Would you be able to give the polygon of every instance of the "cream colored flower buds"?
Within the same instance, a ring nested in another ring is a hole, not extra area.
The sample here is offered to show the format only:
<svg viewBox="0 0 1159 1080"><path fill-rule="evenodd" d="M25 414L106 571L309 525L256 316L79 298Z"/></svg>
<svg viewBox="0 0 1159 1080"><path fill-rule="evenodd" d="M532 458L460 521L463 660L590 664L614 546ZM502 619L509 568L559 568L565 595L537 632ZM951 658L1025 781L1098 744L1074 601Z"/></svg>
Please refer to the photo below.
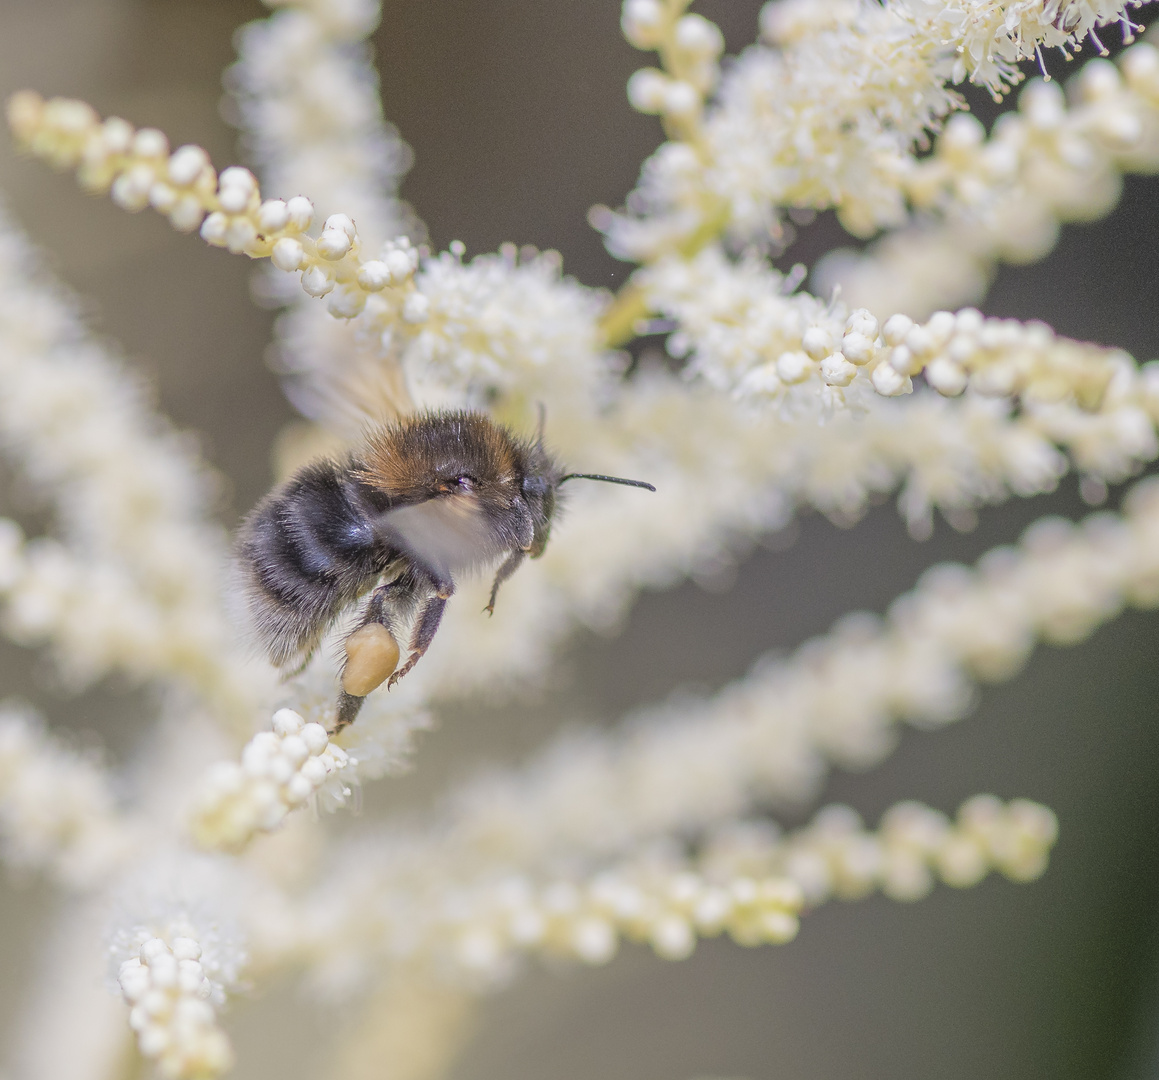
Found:
<svg viewBox="0 0 1159 1080"><path fill-rule="evenodd" d="M342 686L345 693L355 697L364 697L383 683L395 671L400 655L399 645L382 623L368 623L351 634L345 644L347 659L342 676Z"/></svg>

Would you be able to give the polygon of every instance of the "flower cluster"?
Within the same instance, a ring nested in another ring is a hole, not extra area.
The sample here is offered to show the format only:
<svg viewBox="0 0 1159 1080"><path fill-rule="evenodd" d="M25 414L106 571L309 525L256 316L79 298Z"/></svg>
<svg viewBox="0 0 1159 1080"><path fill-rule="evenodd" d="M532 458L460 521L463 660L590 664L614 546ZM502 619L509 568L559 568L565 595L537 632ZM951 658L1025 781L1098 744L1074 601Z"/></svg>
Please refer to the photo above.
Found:
<svg viewBox="0 0 1159 1080"><path fill-rule="evenodd" d="M383 120L377 76L364 43L380 21L380 4L374 0L334 4L295 1L282 4L270 18L245 24L236 36L239 59L224 75L252 158L261 167L267 188L277 191L310 191L325 215L343 211L359 222L363 233L379 242L416 230L410 210L391 196L410 163L410 150Z"/></svg>
<svg viewBox="0 0 1159 1080"><path fill-rule="evenodd" d="M525 860L495 855L481 864L454 850L438 860L366 840L349 845L331 872L344 888L330 887L285 905L275 935L256 927L257 938L266 937L267 960L288 945L295 958L302 948L338 967L366 968L368 946L393 966L432 965L468 986L487 985L509 978L522 958L536 954L594 965L609 963L622 939L647 945L666 960L685 960L701 939L725 934L744 947L784 943L797 936L800 914L834 897L857 900L878 888L896 900L913 901L927 895L937 879L956 887L969 887L995 870L1018 882L1041 876L1058 829L1052 812L1024 799L1006 804L988 795L967 800L953 822L938 811L907 801L888 811L877 833L865 831L856 812L845 806L828 806L806 827L783 836L769 820L726 821L708 833L694 854L670 839L643 846L623 860L594 866L586 875L537 871Z"/></svg>
<svg viewBox="0 0 1159 1080"><path fill-rule="evenodd" d="M36 252L5 222L0 223L0 368L6 390L0 403L0 443L41 498L49 503L61 535L23 543L20 529L12 522L4 523L0 545L0 593L4 596L9 632L25 643L55 642L58 661L71 680L82 684L118 669L139 678L175 676L210 696L234 722L253 706L255 676L226 646L233 636L221 607L226 541L222 530L205 519L214 497L215 477L197 457L195 445L154 414L139 379L127 371L123 362L89 337L67 293L47 281Z"/></svg>
<svg viewBox="0 0 1159 1080"><path fill-rule="evenodd" d="M313 202L302 196L262 200L257 181L249 170L233 165L218 176L203 149L187 144L170 154L168 140L157 129L136 130L116 116L103 121L85 103L68 99L43 100L31 92L22 92L9 101L9 121L18 139L30 151L63 168L76 168L79 181L90 191L107 191L124 209L135 212L151 205L183 232L198 228L205 242L256 258L269 257L275 266L288 273L300 271L303 291L315 298L329 296L328 308L335 317L351 318L363 310L369 297L388 289L404 320L421 321L422 317L406 304L417 260L405 236L388 243L378 258L362 259L360 239L352 219L343 213L328 216L316 238L307 233L315 218Z"/></svg>
<svg viewBox="0 0 1159 1080"><path fill-rule="evenodd" d="M146 1058L156 1062L161 1075L169 1078L217 1076L229 1069L235 1061L229 1041L217 1024L212 998L214 989L201 962L202 951L197 939L187 936L176 936L171 943L160 937L151 937L141 945L138 956L124 961L119 968L118 983L125 1000L130 1007L129 1024L136 1033L140 1052Z"/></svg>
<svg viewBox="0 0 1159 1080"><path fill-rule="evenodd" d="M342 805L352 793L345 780L355 762L341 748L331 742L322 724L305 722L301 716L287 708L274 714L272 731L258 732L244 748L240 765L224 761L210 770L193 810L192 833L198 843L209 848L239 849L257 832L275 830L291 810L303 806L326 787L333 805Z"/></svg>
<svg viewBox="0 0 1159 1080"><path fill-rule="evenodd" d="M0 706L0 829L4 862L16 867L46 871L72 887L86 886L106 875L129 850L131 826L119 816L104 772L94 763L64 747L46 733L42 720L22 708L8 704Z"/></svg>
<svg viewBox="0 0 1159 1080"><path fill-rule="evenodd" d="M895 900L915 901L929 894L937 879L953 887L972 887L993 870L1017 881L1031 881L1045 872L1048 854L1057 836L1057 822L1051 810L1024 799L1005 804L991 796L976 796L962 805L954 823L939 812L915 802L901 802L889 810L876 834L865 831L858 813L846 806L826 806L808 827L783 839L764 822L729 823L712 835L701 860L716 873L775 869L797 883L810 906L835 896L853 900L878 888Z"/></svg>
<svg viewBox="0 0 1159 1080"><path fill-rule="evenodd" d="M781 233L780 212L783 207L835 208L848 231L864 236L905 221L906 180L914 169L917 143L963 100L949 85L970 77L998 94L1021 78L1015 62L1045 47L1067 48L1101 25L1126 17L1128 2L1100 4L1011 4L973 0L947 5L908 0L887 4L801 3L797 0L773 0L761 15L769 47L755 46L739 57L721 82L713 108L700 117L702 103L689 84L646 69L635 77L629 98L638 109L671 113L673 103L687 101L699 120L691 130L668 129L673 137L646 163L625 214L601 213L597 220L615 254L647 263L668 252L690 253L725 231L739 241L778 239ZM625 31L637 47L664 49L676 28L650 9L668 12L658 3L625 6Z"/></svg>
<svg viewBox="0 0 1159 1080"><path fill-rule="evenodd" d="M1119 197L1121 171L1150 172L1159 160L1159 52L1149 43L1139 43L1122 52L1116 65L1100 59L1086 64L1072 83L1069 107L1058 85L1035 79L1019 94L1018 111L1004 112L989 139L977 119L964 112L951 117L930 155L915 162L904 181L906 195L918 216L911 227L887 235L860 255L844 249L827 254L814 269L814 284L824 294L839 284L847 301L883 314L900 310L918 319L942 306L975 301L983 295L998 260L1020 263L1040 259L1055 245L1061 221L1087 221L1105 214Z"/></svg>
<svg viewBox="0 0 1159 1080"><path fill-rule="evenodd" d="M986 397L1016 397L1027 403L1071 401L1086 412L1100 407L1116 368L1113 351L1058 339L1045 324L1024 325L1014 320L987 320L974 308L955 313L940 310L920 326L904 314L892 315L883 325L865 308L848 313L839 305L824 305L808 294L784 295L785 279L754 259L733 265L715 246L688 260L664 259L640 274L639 284L651 308L674 319L682 329L669 340L669 352L680 358L692 355L686 371L738 396L763 396L783 403L789 415L845 405L847 399L862 403L867 389L887 398L913 392L912 377L921 374L932 388L945 397L958 397L970 386ZM1122 376L1130 381L1134 374L1128 367Z"/></svg>
<svg viewBox="0 0 1159 1080"><path fill-rule="evenodd" d="M76 892L84 930L111 905L115 975L139 1052L168 1077L199 1080L227 1071L234 1057L218 1010L242 980L302 974L337 1000L370 1002L340 1061L421 1060L403 1080L434 1080L450 1053L414 1041L453 1042L471 993L500 983L529 958L606 964L626 940L678 961L715 934L747 946L788 942L816 904L875 892L912 902L941 882L965 888L994 871L1020 883L1042 875L1059 827L1051 811L1026 799L970 798L953 818L915 802L898 803L871 832L851 808L831 805L792 833L763 816L771 805L814 799L830 765L871 766L891 751L902 723L935 728L967 714L978 682L1013 678L1039 640L1073 644L1128 606L1159 606L1159 485L1138 483L1122 508L1075 525L1048 518L971 567L937 566L881 617L860 613L712 695L647 707L616 728L559 736L521 766L470 778L416 819L336 834L314 810L351 803L358 783L401 770L433 702L548 671L552 651L574 622L611 627L640 588L715 569L807 504L851 524L875 496L894 492L913 533L929 533L934 508L965 528L983 504L1049 490L1074 466L1092 502L1159 454L1159 374L1118 351L1059 338L1048 327L941 309L981 291L996 259L1039 258L1063 221L1107 212L1124 169L1152 169L1159 158L1159 54L1148 44L1082 67L1069 109L1056 86L1034 82L990 135L965 115L953 84L970 79L1001 95L1021 78L1016 64L1045 48L1071 49L1115 20L1131 35L1133 0L892 0L775 0L761 12L762 41L726 65L721 31L682 0L625 0L621 24L628 41L659 56L627 86L633 107L660 116L666 135L622 213L592 212L612 251L641 264L615 299L563 276L560 256L509 245L467 261L463 244L433 255L395 189L410 155L382 117L368 39L380 16L376 0L270 0L278 11L242 30L227 83L256 168L214 168L205 152L67 100L16 94L8 112L17 143L133 212L152 205L178 229L264 264L263 292L282 306L272 358L294 402L317 426L299 444L334 447L365 424L418 407L471 406L528 431L538 404L546 407L548 442L575 467L653 481L654 498L621 489L574 491L572 512L541 558L505 586L494 620L483 620L465 582L427 658L395 692L372 694L352 728L330 737L344 616L308 666L275 689L270 670L240 662L226 611L225 539L210 521L213 482L191 446L156 415L118 359L97 347L14 231L0 220L0 443L53 510L42 536L0 517L0 630L21 646L51 645L76 685L114 671L197 694L169 694L122 810L111 797L119 778L61 745L14 706L0 714L0 853L9 866L43 868ZM806 269L777 274L766 256L793 243L789 224L828 207L855 236L892 230L883 247L821 268L855 303L800 292ZM613 348L660 329L669 335L664 365L643 349L631 371ZM94 981L79 954L62 967L75 983ZM932 275L921 261L950 245L957 251ZM109 1072L92 1053L78 1076Z"/></svg>

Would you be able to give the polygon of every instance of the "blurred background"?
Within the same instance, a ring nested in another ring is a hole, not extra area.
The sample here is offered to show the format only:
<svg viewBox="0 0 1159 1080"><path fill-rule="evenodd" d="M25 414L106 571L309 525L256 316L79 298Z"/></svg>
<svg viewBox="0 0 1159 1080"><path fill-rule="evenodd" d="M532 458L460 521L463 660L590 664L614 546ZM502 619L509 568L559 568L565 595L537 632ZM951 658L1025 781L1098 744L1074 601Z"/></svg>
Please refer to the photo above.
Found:
<svg viewBox="0 0 1159 1080"><path fill-rule="evenodd" d="M833 902L807 918L796 943L752 951L713 941L677 965L631 947L603 970L533 971L488 1003L453 1080L685 1080L705 1076L771 1079L1159 1078L1159 616L1129 612L1074 649L1039 648L1022 678L982 692L974 715L941 733L903 732L898 750L872 773L833 775L825 800L850 802L872 823L893 802L913 797L950 812L975 792L1040 800L1058 812L1062 833L1046 877L1031 886L992 880L962 893L943 887L922 903ZM386 114L416 153L404 190L439 248L458 238L473 256L508 240L561 250L566 271L589 285L616 287L627 269L608 257L584 218L592 203L619 204L660 135L658 123L627 108L624 81L646 59L621 40L617 0L388 0L376 40ZM615 641L578 634L542 698L448 712L419 746L414 774L368 788L363 823L398 806L423 806L483 761L519 761L564 724L612 722L625 711L685 688L710 691L741 675L766 651L791 649L850 609L881 611L933 562L973 559L1046 513L1077 517L1087 512L1070 480L1055 495L984 511L974 533L959 535L940 523L930 542L912 543L889 504L848 532L807 514L789 536L775 536L707 590L691 585L642 597ZM247 262L175 233L155 214L128 215L39 164L18 159L0 137L0 191L16 221L42 246L53 270L83 297L95 331L119 343L177 425L199 432L208 457L226 479L220 512L231 525L270 485L270 443L292 413L262 361L273 315L249 302ZM219 115L220 71L232 60L231 32L266 11L253 0L4 0L0 7L0 93L24 87L88 99L99 110L207 147L219 168L236 160L235 134ZM1035 267L1003 270L985 306L989 313L1047 320L1063 334L1127 347L1140 361L1159 355L1159 180L1131 178L1111 219L1066 230L1054 255ZM0 645L0 693L29 697L81 744L103 744L113 762L128 762L151 703L113 683L71 700L43 667ZM232 1011L241 1077L310 1077L313 1035L329 1023L288 987L275 987ZM14 1025L54 900L36 881L0 883L0 1015ZM721 24L732 52L754 39L759 0L705 0L694 8ZM786 258L809 262L834 240L835 228L823 217ZM36 495L5 484L3 512L36 515Z"/></svg>

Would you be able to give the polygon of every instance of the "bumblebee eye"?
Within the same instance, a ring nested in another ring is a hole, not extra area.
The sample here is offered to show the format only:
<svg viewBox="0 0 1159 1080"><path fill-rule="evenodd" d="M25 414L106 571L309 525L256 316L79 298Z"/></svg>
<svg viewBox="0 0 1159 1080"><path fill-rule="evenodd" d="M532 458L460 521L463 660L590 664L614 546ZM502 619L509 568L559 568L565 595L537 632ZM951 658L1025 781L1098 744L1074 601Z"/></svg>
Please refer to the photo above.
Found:
<svg viewBox="0 0 1159 1080"><path fill-rule="evenodd" d="M472 491L476 485L475 478L465 475L458 476L455 481L461 491Z"/></svg>
<svg viewBox="0 0 1159 1080"><path fill-rule="evenodd" d="M541 475L534 475L524 478L522 485L523 492L526 496L535 497L542 497L546 495L551 486L547 478Z"/></svg>

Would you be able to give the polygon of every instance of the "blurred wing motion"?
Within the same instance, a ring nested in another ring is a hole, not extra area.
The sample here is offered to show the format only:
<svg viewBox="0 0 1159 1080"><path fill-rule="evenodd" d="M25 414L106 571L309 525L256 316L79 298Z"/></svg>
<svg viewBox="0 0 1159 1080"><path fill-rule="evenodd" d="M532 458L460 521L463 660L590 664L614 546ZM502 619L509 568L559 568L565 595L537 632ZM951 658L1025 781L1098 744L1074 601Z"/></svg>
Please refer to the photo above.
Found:
<svg viewBox="0 0 1159 1080"><path fill-rule="evenodd" d="M446 579L458 571L471 569L492 560L502 551L483 511L474 497L468 494L454 494L434 498L388 511L381 518L380 533L388 543L397 547L419 565Z"/></svg>

